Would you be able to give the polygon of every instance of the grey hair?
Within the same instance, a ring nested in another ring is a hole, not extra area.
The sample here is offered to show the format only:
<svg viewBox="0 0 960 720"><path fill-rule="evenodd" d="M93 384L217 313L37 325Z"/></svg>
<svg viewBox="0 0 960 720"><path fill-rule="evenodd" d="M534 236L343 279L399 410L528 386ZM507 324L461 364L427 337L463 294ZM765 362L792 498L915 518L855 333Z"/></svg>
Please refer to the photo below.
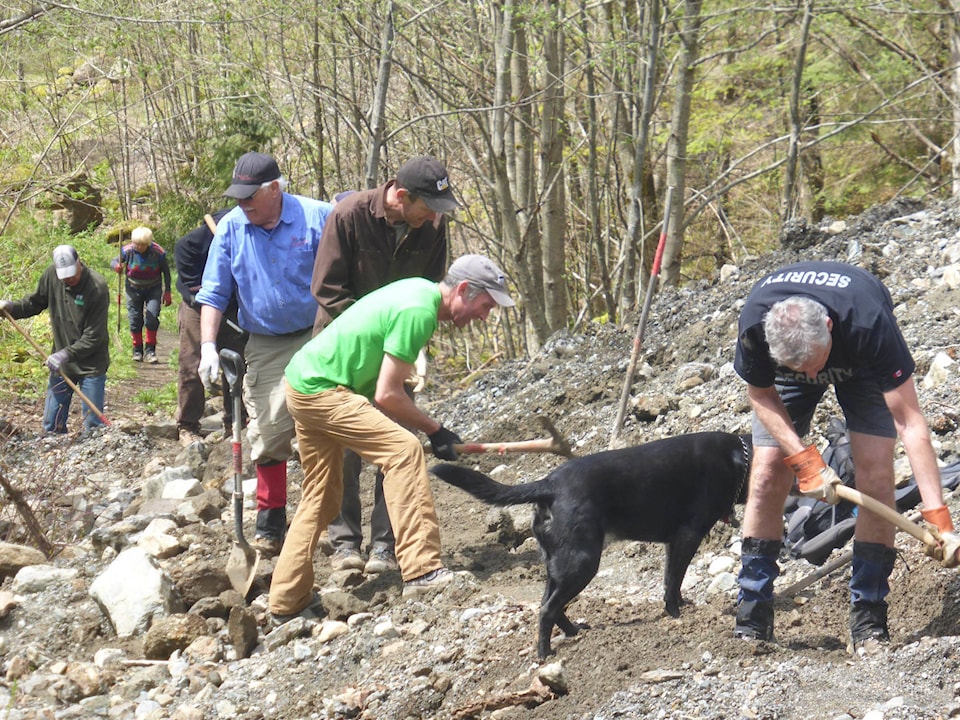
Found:
<svg viewBox="0 0 960 720"><path fill-rule="evenodd" d="M815 355L826 347L830 340L830 331L827 323L828 313L823 305L809 298L800 296L792 296L778 302L773 305L764 317L764 330L771 357L777 364L792 368L801 367Z"/></svg>
<svg viewBox="0 0 960 720"><path fill-rule="evenodd" d="M285 191L288 182L286 178L281 176L273 180L267 181L261 184L260 188L268 187L275 182L277 183L280 190Z"/></svg>
<svg viewBox="0 0 960 720"><path fill-rule="evenodd" d="M468 286L466 300L472 300L484 292L486 292L486 288L478 286L473 283L469 280L467 280ZM442 281L442 284L449 288L455 288L459 283L464 281L464 279L452 274L448 273Z"/></svg>

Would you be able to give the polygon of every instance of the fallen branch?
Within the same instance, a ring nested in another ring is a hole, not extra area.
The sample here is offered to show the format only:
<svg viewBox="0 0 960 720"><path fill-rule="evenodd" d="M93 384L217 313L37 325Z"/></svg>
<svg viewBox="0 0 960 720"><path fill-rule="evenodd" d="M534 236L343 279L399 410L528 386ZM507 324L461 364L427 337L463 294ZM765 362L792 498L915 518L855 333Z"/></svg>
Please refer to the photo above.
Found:
<svg viewBox="0 0 960 720"><path fill-rule="evenodd" d="M48 559L52 558L55 548L45 536L37 519L31 508L24 498L21 492L12 486L12 485L0 471L0 485L18 511L29 535L37 547Z"/></svg>
<svg viewBox="0 0 960 720"><path fill-rule="evenodd" d="M450 717L454 720L471 720L480 717L482 713L504 708L522 706L528 709L532 709L544 703L557 697L553 691L539 680L535 678L527 690L490 697L462 707L454 711Z"/></svg>

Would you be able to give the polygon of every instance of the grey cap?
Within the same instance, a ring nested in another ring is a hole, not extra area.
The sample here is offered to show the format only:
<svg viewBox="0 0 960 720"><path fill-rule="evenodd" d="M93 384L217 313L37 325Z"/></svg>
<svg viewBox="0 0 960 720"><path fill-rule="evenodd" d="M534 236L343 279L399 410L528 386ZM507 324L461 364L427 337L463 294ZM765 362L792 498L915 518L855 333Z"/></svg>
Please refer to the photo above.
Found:
<svg viewBox="0 0 960 720"><path fill-rule="evenodd" d="M514 307L515 303L508 293L505 283L505 276L495 263L485 256L472 254L461 256L451 265L448 271L448 276L459 281L466 281L473 286L480 288L488 292L498 305L506 307Z"/></svg>
<svg viewBox="0 0 960 720"><path fill-rule="evenodd" d="M238 159L233 172L231 183L223 195L240 200L250 198L260 187L264 183L279 179L281 175L277 163L271 156L257 152L247 152Z"/></svg>
<svg viewBox="0 0 960 720"><path fill-rule="evenodd" d="M73 246L64 244L56 247L53 252L53 263L56 269L57 277L62 280L76 276L78 261L78 254L76 250Z"/></svg>

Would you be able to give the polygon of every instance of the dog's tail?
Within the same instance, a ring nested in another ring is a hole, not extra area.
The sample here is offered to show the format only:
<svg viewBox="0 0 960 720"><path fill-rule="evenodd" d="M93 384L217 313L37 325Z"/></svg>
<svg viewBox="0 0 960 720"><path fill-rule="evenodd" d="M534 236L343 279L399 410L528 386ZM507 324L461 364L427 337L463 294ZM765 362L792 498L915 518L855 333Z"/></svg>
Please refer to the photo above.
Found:
<svg viewBox="0 0 960 720"><path fill-rule="evenodd" d="M542 481L513 486L500 483L477 471L455 464L442 463L432 467L431 472L446 483L456 486L484 502L493 505L514 505L547 501L552 500L552 495L547 489Z"/></svg>

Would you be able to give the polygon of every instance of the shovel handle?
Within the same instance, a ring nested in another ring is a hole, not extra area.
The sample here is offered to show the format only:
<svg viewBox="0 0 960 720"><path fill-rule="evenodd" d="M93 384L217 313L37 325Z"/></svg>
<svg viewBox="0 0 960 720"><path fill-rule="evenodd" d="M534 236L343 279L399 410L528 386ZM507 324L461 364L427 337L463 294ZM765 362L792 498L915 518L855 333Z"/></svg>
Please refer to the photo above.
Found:
<svg viewBox="0 0 960 720"><path fill-rule="evenodd" d="M101 409L96 406L80 389L70 378L63 374L59 373L61 377L64 381L71 389L88 407L98 418L105 425L110 427L111 423L107 418ZM3 313L16 330L28 341L39 355L41 359L45 359L46 355L42 349L23 327L16 321L8 311L4 309Z"/></svg>
<svg viewBox="0 0 960 720"><path fill-rule="evenodd" d="M873 498L842 484L835 484L833 490L839 498L847 500L881 517L914 537L929 548L937 548L939 544L932 534L921 526Z"/></svg>
<svg viewBox="0 0 960 720"><path fill-rule="evenodd" d="M244 361L240 354L233 350L228 348L222 348L219 353L220 362L222 371L230 389L231 393L237 393L240 389L245 370Z"/></svg>

